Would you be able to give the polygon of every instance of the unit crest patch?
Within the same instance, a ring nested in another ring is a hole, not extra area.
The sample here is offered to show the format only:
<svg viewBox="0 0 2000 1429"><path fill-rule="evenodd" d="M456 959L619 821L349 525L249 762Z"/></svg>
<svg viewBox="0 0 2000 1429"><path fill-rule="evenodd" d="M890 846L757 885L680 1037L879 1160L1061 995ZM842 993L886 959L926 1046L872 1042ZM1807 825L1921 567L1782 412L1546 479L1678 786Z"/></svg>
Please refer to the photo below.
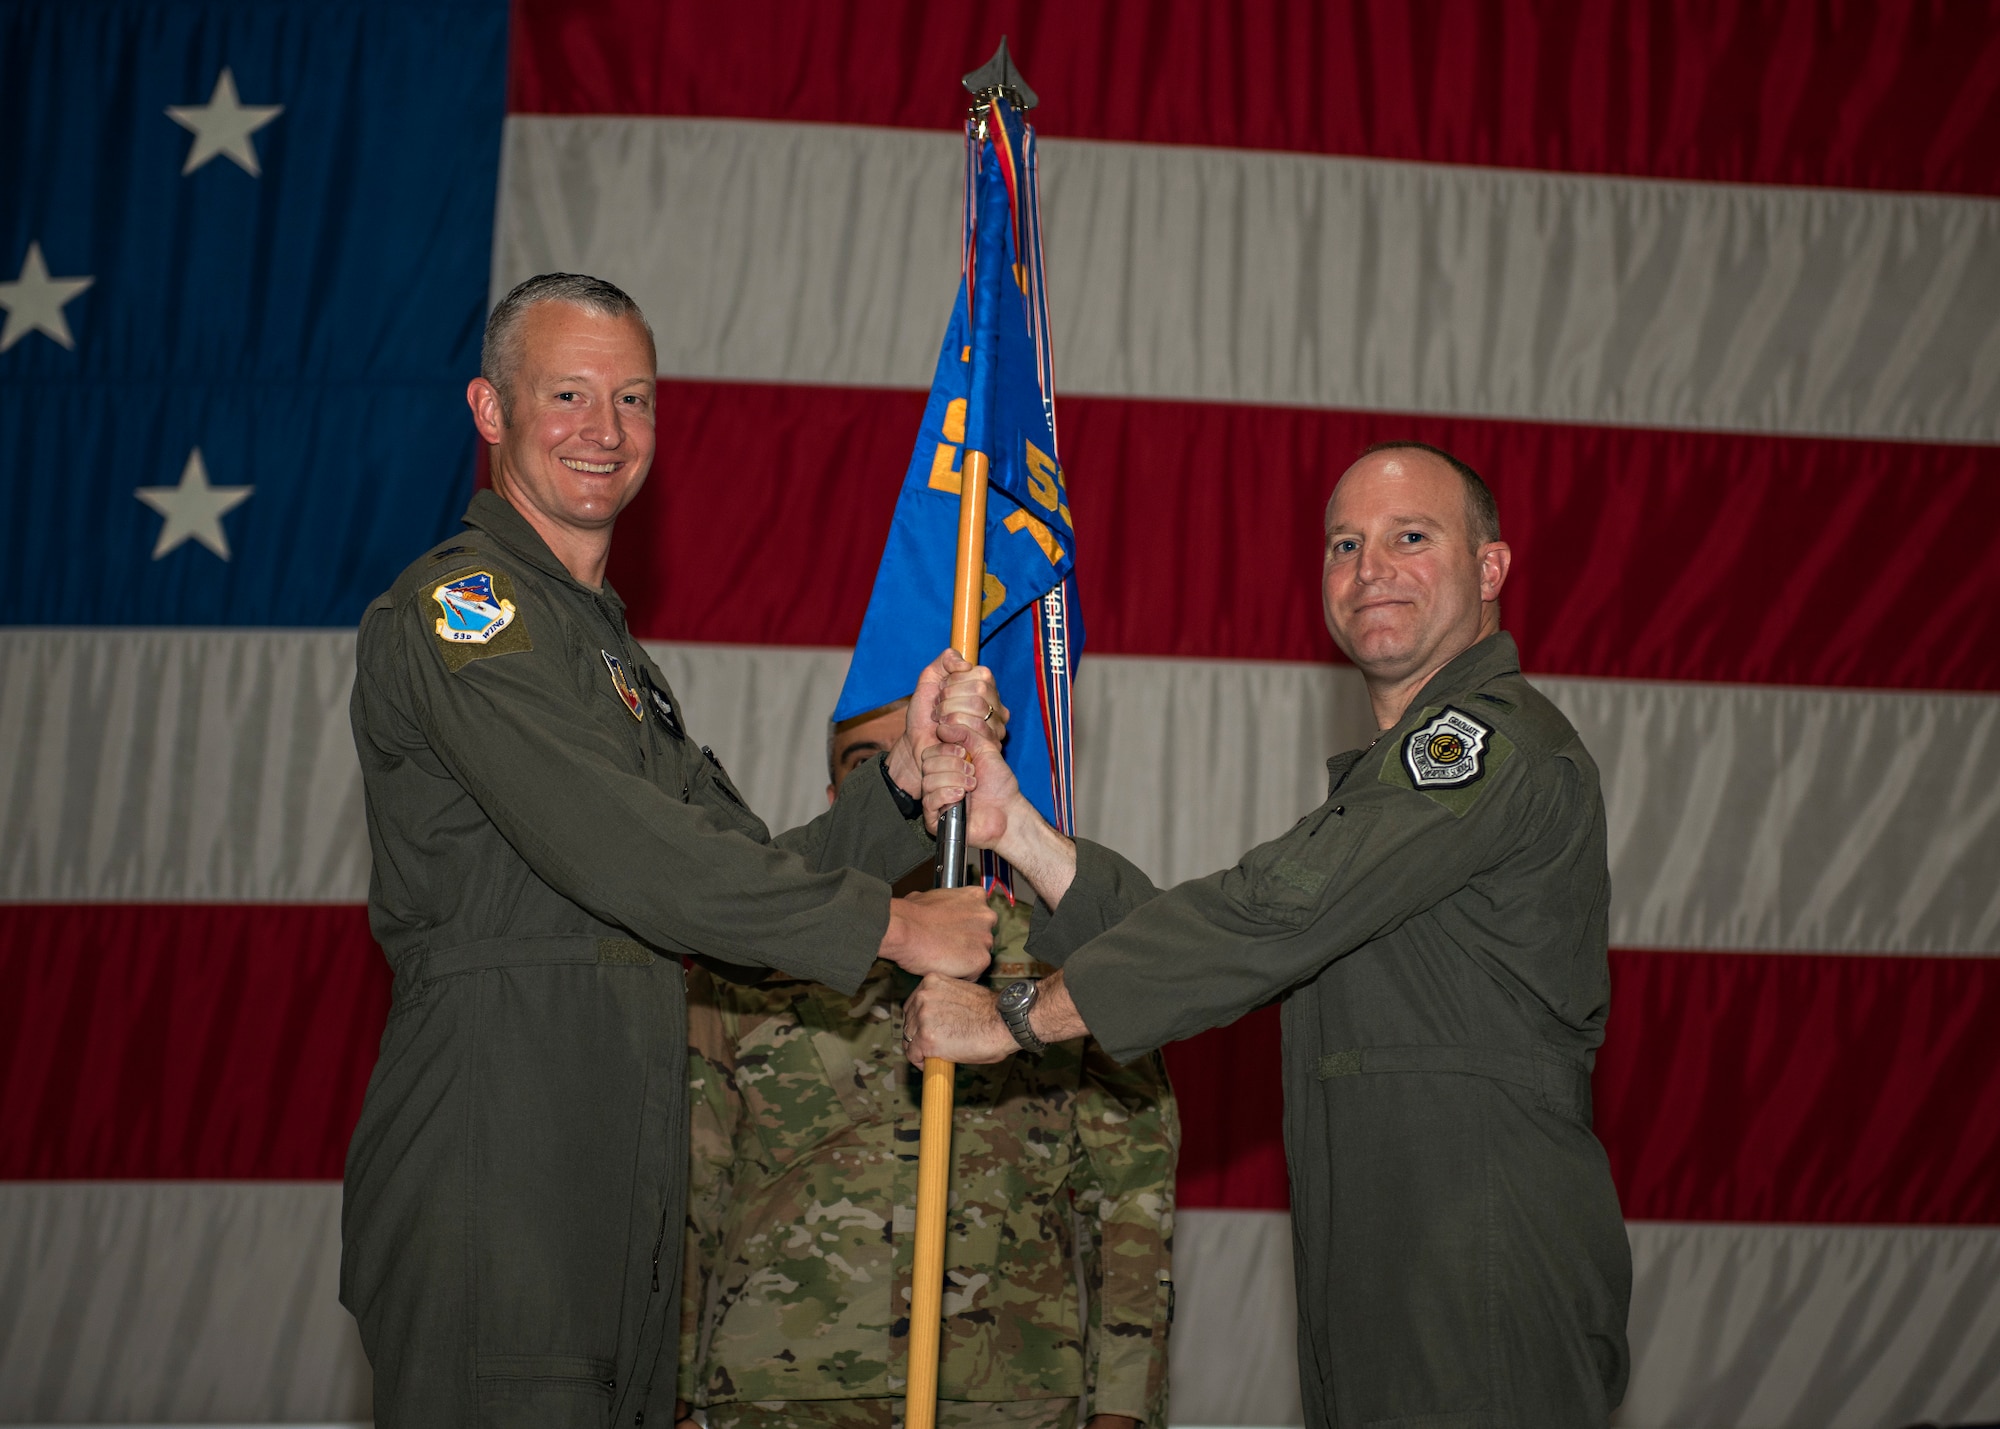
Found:
<svg viewBox="0 0 2000 1429"><path fill-rule="evenodd" d="M445 612L434 624L438 637L448 643L486 645L513 623L517 613L514 602L497 594L493 574L479 571L440 584L432 591L432 597Z"/></svg>
<svg viewBox="0 0 2000 1429"><path fill-rule="evenodd" d="M599 651L609 671L615 691L635 720L644 721L644 702L627 678L622 662L608 651Z"/></svg>
<svg viewBox="0 0 2000 1429"><path fill-rule="evenodd" d="M1446 705L1437 716L1405 737L1402 752L1403 763L1416 789L1458 789L1476 782L1485 772L1484 754L1494 733L1491 727L1455 708Z"/></svg>

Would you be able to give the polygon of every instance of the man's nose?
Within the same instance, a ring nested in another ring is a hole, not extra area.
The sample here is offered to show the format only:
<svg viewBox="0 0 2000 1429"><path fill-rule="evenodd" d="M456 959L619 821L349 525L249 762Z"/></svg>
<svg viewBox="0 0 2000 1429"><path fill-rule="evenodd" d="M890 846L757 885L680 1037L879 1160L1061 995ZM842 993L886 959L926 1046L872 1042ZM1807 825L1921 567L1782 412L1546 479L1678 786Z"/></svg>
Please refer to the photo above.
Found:
<svg viewBox="0 0 2000 1429"><path fill-rule="evenodd" d="M624 439L623 424L615 407L593 409L579 429L578 436L583 440L608 449L621 445Z"/></svg>
<svg viewBox="0 0 2000 1429"><path fill-rule="evenodd" d="M1373 583L1386 578L1390 573L1390 567L1385 554L1374 542L1363 542L1355 560L1355 576L1358 582Z"/></svg>

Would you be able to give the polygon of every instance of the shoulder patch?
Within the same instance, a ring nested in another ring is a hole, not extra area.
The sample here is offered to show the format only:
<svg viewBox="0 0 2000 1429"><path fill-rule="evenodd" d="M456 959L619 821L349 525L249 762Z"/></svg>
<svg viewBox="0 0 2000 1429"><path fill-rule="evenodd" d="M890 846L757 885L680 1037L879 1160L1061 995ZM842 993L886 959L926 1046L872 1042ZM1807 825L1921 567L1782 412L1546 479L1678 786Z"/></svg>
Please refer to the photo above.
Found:
<svg viewBox="0 0 2000 1429"><path fill-rule="evenodd" d="M1485 773L1484 755L1493 734L1492 727L1448 705L1433 718L1409 734L1402 743L1402 759L1414 787L1421 789L1459 789L1475 782Z"/></svg>
<svg viewBox="0 0 2000 1429"><path fill-rule="evenodd" d="M521 613L515 601L511 581L506 574L477 569L449 577L432 588L429 596L442 613L434 619L434 628L447 668L455 672L474 659L534 649Z"/></svg>
<svg viewBox="0 0 2000 1429"><path fill-rule="evenodd" d="M1421 793L1460 817L1475 804L1486 787L1486 776L1517 753L1513 742L1494 727L1448 704L1426 712L1422 722L1389 751L1382 763L1379 782Z"/></svg>

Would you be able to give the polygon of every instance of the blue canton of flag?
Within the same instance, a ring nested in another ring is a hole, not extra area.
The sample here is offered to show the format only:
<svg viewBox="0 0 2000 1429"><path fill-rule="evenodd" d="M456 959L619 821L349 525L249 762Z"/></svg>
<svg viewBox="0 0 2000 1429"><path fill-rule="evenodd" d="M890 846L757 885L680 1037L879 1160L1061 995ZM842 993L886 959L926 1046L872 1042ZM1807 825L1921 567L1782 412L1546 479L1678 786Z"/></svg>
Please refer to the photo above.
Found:
<svg viewBox="0 0 2000 1429"><path fill-rule="evenodd" d="M417 552L455 528L473 479L473 439L462 390L476 370L485 303L505 90L506 0L122 4L0 4L0 472L6 516L0 559L0 623L348 626Z"/></svg>
<svg viewBox="0 0 2000 1429"><path fill-rule="evenodd" d="M1074 530L1055 438L1042 292L1032 133L1005 99L997 99L968 145L968 262L942 345L926 410L835 718L846 719L909 696L924 665L949 643L961 481L966 451L985 451L990 461L980 659L993 669L1011 718L1005 751L1025 793L1058 828L1071 828L1068 677L1084 640L1073 596Z"/></svg>

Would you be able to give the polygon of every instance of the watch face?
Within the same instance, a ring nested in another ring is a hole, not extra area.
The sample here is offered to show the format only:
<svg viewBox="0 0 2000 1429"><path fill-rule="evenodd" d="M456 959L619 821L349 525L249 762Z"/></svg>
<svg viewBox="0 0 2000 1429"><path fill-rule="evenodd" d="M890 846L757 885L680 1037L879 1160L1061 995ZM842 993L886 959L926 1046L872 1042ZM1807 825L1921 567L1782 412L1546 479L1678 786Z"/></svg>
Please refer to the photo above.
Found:
<svg viewBox="0 0 2000 1429"><path fill-rule="evenodd" d="M1034 983L1023 980L1011 984L1002 991L999 997L998 1006L1003 1013L1015 1010L1028 1002L1034 990Z"/></svg>

